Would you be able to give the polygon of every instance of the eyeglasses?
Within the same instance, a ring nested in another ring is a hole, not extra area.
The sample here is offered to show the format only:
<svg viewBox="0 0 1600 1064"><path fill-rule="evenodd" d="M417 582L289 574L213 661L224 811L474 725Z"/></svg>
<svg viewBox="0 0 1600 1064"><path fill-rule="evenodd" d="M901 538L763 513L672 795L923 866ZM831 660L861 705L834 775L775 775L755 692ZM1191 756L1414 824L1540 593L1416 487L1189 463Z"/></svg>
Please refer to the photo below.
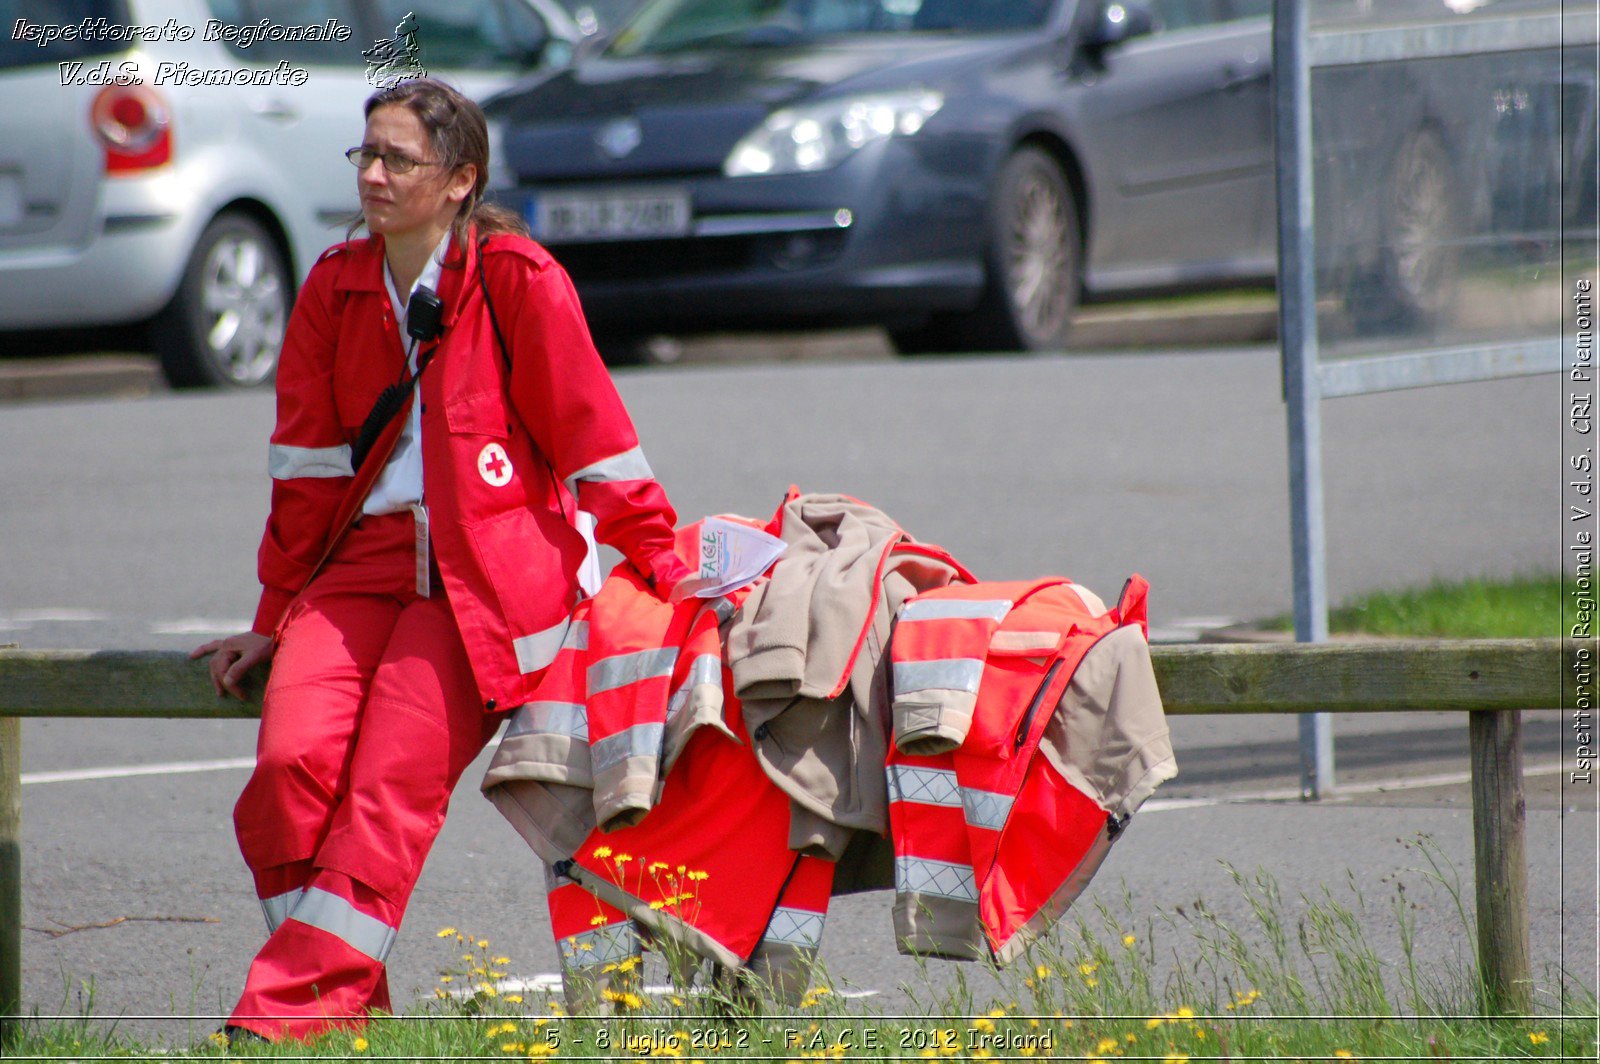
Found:
<svg viewBox="0 0 1600 1064"><path fill-rule="evenodd" d="M430 166L441 165L437 162L416 160L397 152L381 152L363 147L354 147L347 150L344 154L351 164L363 171L370 167L375 160L381 159L385 169L389 174L398 175L405 174L417 166Z"/></svg>

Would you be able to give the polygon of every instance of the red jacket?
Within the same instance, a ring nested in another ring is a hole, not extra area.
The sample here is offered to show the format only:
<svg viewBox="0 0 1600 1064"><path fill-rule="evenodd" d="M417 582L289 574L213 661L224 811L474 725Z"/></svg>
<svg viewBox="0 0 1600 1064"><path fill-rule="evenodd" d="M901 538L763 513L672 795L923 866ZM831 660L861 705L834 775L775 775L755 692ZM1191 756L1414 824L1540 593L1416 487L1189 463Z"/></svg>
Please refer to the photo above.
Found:
<svg viewBox="0 0 1600 1064"><path fill-rule="evenodd" d="M580 592L575 577L586 547L568 519L575 505L595 515L597 539L616 548L665 594L689 570L673 552L674 513L642 454L632 423L591 341L569 277L541 246L525 238L498 234L483 245L487 282L514 367L508 377L478 282L479 256L474 236L458 269L461 248L453 241L440 282L443 331L433 363L419 378L424 482L434 554L488 711L524 703L560 646ZM353 519L395 444L410 407L399 412L356 476L351 474L350 449L378 394L402 375L404 351L383 281L383 238L372 237L331 247L312 268L289 321L277 378L278 415L271 442L272 505L257 562L263 591L253 628L270 635Z"/></svg>

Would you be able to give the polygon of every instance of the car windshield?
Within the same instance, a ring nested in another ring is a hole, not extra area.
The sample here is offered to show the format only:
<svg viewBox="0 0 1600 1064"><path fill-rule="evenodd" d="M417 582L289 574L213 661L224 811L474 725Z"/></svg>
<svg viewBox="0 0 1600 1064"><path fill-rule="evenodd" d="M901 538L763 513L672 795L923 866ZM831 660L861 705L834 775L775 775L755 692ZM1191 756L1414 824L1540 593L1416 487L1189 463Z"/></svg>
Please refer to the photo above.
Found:
<svg viewBox="0 0 1600 1064"><path fill-rule="evenodd" d="M1041 26L1057 0L658 0L645 6L606 51L613 56L627 56L706 48L781 47L844 34L928 32L978 33L1022 30Z"/></svg>

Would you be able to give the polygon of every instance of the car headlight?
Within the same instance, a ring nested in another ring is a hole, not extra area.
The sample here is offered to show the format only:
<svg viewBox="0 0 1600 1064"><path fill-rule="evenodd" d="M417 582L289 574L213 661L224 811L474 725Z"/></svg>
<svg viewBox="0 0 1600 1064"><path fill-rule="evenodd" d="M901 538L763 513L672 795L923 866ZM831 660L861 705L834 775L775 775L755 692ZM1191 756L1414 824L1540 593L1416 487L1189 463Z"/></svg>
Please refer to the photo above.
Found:
<svg viewBox="0 0 1600 1064"><path fill-rule="evenodd" d="M843 98L774 112L760 126L738 142L724 163L724 175L731 177L821 171L835 166L864 145L896 135L912 136L943 106L944 95L935 91L917 90Z"/></svg>

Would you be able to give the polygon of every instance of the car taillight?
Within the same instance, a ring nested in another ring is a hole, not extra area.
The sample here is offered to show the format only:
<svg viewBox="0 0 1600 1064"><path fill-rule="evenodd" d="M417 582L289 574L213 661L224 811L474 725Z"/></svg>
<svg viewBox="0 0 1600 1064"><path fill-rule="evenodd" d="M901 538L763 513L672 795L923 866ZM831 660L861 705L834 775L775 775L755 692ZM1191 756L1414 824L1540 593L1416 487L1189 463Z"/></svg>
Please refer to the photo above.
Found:
<svg viewBox="0 0 1600 1064"><path fill-rule="evenodd" d="M109 85L97 95L91 108L91 125L105 148L105 168L108 173L138 171L160 166L170 161L172 153L172 135L170 113L162 96L146 85Z"/></svg>

